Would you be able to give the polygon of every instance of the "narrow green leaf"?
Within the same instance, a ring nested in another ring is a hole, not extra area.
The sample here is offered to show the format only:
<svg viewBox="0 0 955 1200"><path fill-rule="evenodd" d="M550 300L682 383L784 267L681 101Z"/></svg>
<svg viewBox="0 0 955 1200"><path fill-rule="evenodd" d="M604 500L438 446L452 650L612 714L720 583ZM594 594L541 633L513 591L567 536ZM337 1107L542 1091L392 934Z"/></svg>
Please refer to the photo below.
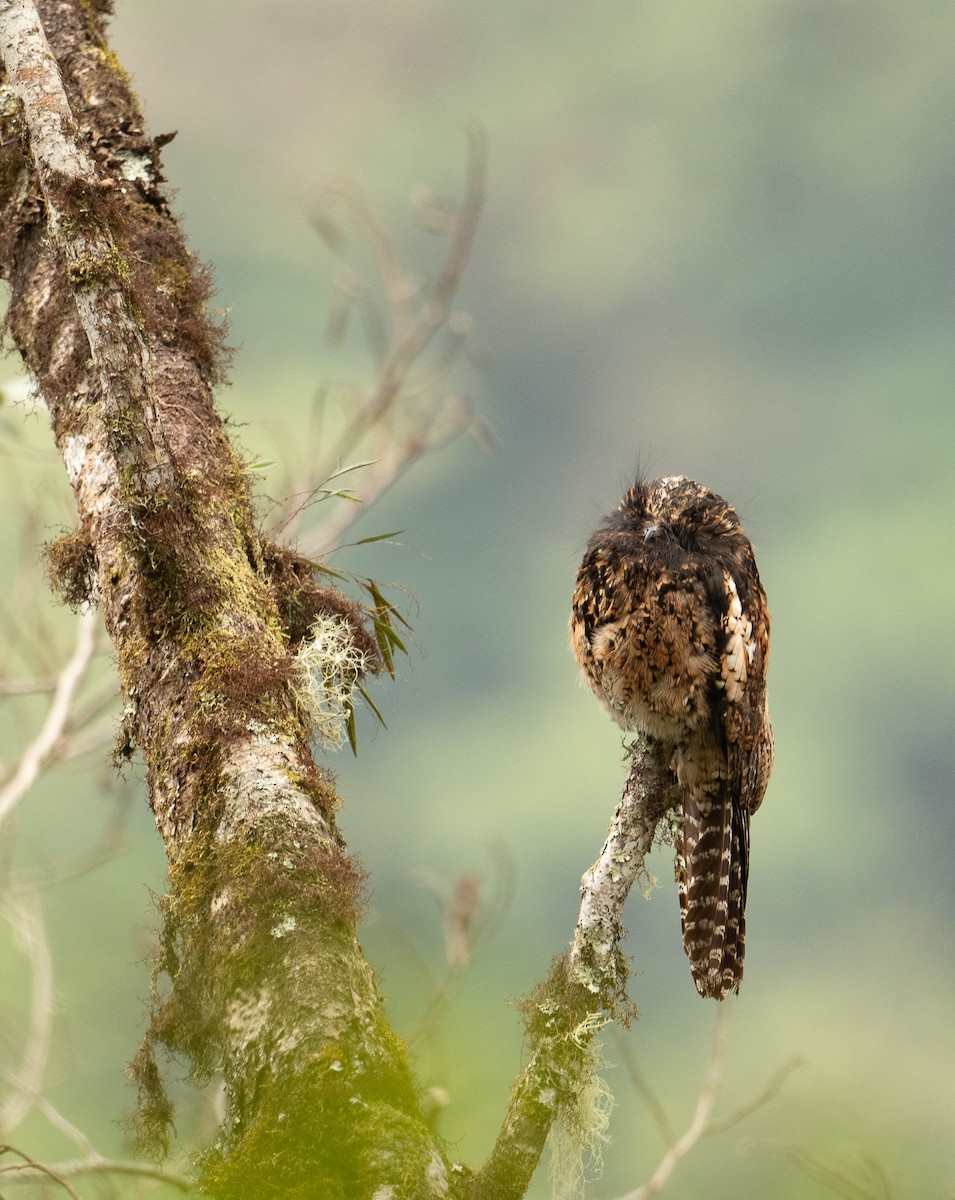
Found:
<svg viewBox="0 0 955 1200"><path fill-rule="evenodd" d="M320 562L313 560L308 560L313 569L317 571L347 583L349 577L347 574L333 569Z"/></svg>
<svg viewBox="0 0 955 1200"><path fill-rule="evenodd" d="M346 708L347 715L346 724L346 729L349 742L354 756L357 757L357 736L354 707L350 701L346 701Z"/></svg>
<svg viewBox="0 0 955 1200"><path fill-rule="evenodd" d="M346 490L333 490L318 488L315 494L320 496L319 503L330 498L337 498L357 504L363 503L363 500L359 497Z"/></svg>
<svg viewBox="0 0 955 1200"><path fill-rule="evenodd" d="M356 463L340 468L331 474L324 482L326 484L343 475L353 471L376 465L381 460L368 460Z"/></svg>
<svg viewBox="0 0 955 1200"><path fill-rule="evenodd" d="M380 711L373 701L364 687L359 684L354 685L375 715L383 728L387 729L387 725Z"/></svg>
<svg viewBox="0 0 955 1200"><path fill-rule="evenodd" d="M337 551L346 548L355 547L382 541L398 536L405 531L400 530L387 533L366 537L350 543L346 543L336 547Z"/></svg>
<svg viewBox="0 0 955 1200"><path fill-rule="evenodd" d="M395 605L386 599L382 593L375 579L370 579L358 580L359 584L370 594L381 619L391 628L391 618L394 617L410 631L412 627ZM400 649L404 650L403 644Z"/></svg>
<svg viewBox="0 0 955 1200"><path fill-rule="evenodd" d="M410 623L394 605L386 602L389 614L395 618L410 631L412 627ZM401 649L405 649L403 645Z"/></svg>
<svg viewBox="0 0 955 1200"><path fill-rule="evenodd" d="M383 620L376 622L376 632L380 623L382 630L382 636L386 638L391 646L398 649L407 655L408 651L404 643L391 625Z"/></svg>
<svg viewBox="0 0 955 1200"><path fill-rule="evenodd" d="M385 667L391 677L395 678L394 659L391 645L379 620L373 618L373 624L377 645Z"/></svg>
<svg viewBox="0 0 955 1200"><path fill-rule="evenodd" d="M380 610L387 610L390 606L388 602L382 594L376 581L371 579L362 582L362 586L368 591L371 596L376 607Z"/></svg>

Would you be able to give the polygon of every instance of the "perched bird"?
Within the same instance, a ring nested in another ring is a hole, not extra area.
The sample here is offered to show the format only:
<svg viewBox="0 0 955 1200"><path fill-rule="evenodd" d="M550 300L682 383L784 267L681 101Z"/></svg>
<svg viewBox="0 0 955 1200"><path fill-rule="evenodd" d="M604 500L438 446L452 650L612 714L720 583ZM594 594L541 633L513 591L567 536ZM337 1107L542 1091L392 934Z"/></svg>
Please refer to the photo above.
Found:
<svg viewBox="0 0 955 1200"><path fill-rule="evenodd" d="M641 732L665 746L683 804L676 834L676 865L684 944L696 986L701 995L720 999L739 988L743 969L750 816L762 802L773 763L773 734L765 700L770 617L751 546L733 508L719 496L684 476L670 476L649 482L637 481L589 541L577 579L570 622L572 647L583 677L614 720L625 729Z"/></svg>

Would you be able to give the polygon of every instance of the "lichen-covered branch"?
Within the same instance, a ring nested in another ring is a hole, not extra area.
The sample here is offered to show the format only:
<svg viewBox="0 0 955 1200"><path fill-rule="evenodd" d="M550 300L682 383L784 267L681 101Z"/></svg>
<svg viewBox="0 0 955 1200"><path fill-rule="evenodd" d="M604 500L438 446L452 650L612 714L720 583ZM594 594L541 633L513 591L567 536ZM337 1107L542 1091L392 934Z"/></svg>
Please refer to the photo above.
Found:
<svg viewBox="0 0 955 1200"><path fill-rule="evenodd" d="M140 1084L142 1131L161 1143L173 1116L161 1083L161 1051L186 1058L196 1079L222 1074L228 1099L226 1121L202 1168L205 1188L213 1196L380 1195L429 1197L448 1194L451 1168L421 1117L405 1052L389 1027L356 934L362 882L336 828L334 786L312 758L313 709L302 699L300 654L319 618L337 621L359 647L361 663L374 668L374 644L352 603L308 578L308 563L258 537L245 471L214 409L212 387L223 370L222 332L207 315L210 278L187 250L161 190L160 138L148 138L127 78L104 41L108 0L0 0L0 269L11 291L5 326L43 394L76 501L78 530L48 547L50 576L68 603L97 602L114 647L127 709L119 756L139 748L146 766L149 799L171 868L150 1029L134 1068Z"/></svg>
<svg viewBox="0 0 955 1200"><path fill-rule="evenodd" d="M0 10L3 17L3 55L9 79L22 110L24 125L28 129L35 176L45 207L46 227L53 238L92 357L105 416L123 430L123 438L113 436L111 448L128 474L127 485L136 489L145 504L163 488L168 498L176 484L148 379L150 366L145 332L129 302L130 262L116 244L102 197L114 181L99 175L93 158L82 139L37 11L32 3L5 0ZM82 446L76 444L72 467L81 467ZM129 159L132 169L148 172L148 163Z"/></svg>
<svg viewBox="0 0 955 1200"><path fill-rule="evenodd" d="M530 1049L529 1062L513 1086L505 1120L491 1155L474 1178L471 1195L476 1200L518 1200L525 1192L555 1123L563 1133L562 1141L576 1142L578 1154L587 1150L599 1112L588 1111L600 1060L593 1041L600 1029L615 1018L627 1023L635 1013L626 991L627 965L620 945L623 935L622 910L633 883L645 872L644 862L659 824L673 800L674 778L657 745L642 737L631 746L631 768L603 850L581 881L582 898L572 945L567 955L557 958L548 977L522 1003ZM562 1156L561 1171L573 1170Z"/></svg>
<svg viewBox="0 0 955 1200"><path fill-rule="evenodd" d="M673 774L660 752L659 746L642 736L631 746L631 768L601 854L581 880L581 903L569 958L569 967L576 979L595 995L606 1001L623 998L626 976L620 945L623 935L622 910L633 884L645 872L644 861L652 846L657 827L676 798Z"/></svg>

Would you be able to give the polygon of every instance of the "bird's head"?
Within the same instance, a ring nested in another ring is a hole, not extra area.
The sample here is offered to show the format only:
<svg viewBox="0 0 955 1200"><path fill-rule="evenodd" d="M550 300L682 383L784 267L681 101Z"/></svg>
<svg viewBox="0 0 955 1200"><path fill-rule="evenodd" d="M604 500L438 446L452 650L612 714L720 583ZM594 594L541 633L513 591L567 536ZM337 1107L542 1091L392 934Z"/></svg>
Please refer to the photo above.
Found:
<svg viewBox="0 0 955 1200"><path fill-rule="evenodd" d="M653 543L672 542L686 550L702 548L712 539L719 539L743 532L734 509L718 495L687 477L674 475L650 481L637 480L627 492L619 507L610 519L609 526L637 537L648 547Z"/></svg>

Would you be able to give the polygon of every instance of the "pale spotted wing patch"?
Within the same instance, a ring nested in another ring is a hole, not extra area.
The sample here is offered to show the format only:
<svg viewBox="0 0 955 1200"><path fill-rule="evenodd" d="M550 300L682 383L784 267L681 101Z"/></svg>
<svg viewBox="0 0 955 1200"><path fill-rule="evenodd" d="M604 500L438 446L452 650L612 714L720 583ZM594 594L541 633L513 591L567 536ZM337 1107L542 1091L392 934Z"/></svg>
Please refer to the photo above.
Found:
<svg viewBox="0 0 955 1200"><path fill-rule="evenodd" d="M727 571L723 572L727 606L721 622L725 637L724 647L720 660L720 677L716 681L716 688L724 691L727 702L736 704L742 697L748 675L748 669L752 666L756 650L752 623L743 611L736 584Z"/></svg>

